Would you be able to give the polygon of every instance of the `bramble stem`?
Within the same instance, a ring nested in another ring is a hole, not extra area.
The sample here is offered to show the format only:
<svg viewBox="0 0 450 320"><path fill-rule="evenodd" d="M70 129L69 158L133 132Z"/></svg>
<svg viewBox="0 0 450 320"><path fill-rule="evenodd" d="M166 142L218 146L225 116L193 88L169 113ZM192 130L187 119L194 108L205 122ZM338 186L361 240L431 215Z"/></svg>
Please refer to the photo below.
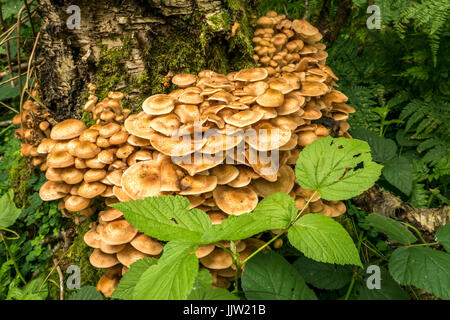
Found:
<svg viewBox="0 0 450 320"><path fill-rule="evenodd" d="M0 238L1 238L10 257L11 261L12 261L15 268L16 273L24 284L26 284L27 283L23 276L22 275L14 258L14 256L9 247L3 234L1 232L0 234Z"/></svg>

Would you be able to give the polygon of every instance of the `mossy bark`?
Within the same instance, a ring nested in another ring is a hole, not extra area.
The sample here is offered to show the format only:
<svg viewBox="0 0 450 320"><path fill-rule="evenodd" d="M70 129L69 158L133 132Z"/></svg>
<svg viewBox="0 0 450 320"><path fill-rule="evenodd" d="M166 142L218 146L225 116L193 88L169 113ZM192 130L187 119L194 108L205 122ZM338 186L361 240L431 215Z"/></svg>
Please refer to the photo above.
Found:
<svg viewBox="0 0 450 320"><path fill-rule="evenodd" d="M111 90L123 91L126 95L125 106L135 110L139 108L144 98L152 94L168 92L171 88L167 75L183 72L196 73L203 69L209 69L223 73L254 65L252 57L252 26L256 17L256 4L251 0L182 0L124 1L110 0L88 1L82 0L69 2L80 8L80 28L70 30L66 24L71 14L66 12L69 5L57 0L40 0L39 10L43 20L39 55L44 61L40 69L41 96L45 105L55 112L57 120L72 117L83 117L80 108L87 97L87 83L92 82L99 86L97 93L101 99ZM234 23L240 24L237 31L232 37L231 32Z"/></svg>

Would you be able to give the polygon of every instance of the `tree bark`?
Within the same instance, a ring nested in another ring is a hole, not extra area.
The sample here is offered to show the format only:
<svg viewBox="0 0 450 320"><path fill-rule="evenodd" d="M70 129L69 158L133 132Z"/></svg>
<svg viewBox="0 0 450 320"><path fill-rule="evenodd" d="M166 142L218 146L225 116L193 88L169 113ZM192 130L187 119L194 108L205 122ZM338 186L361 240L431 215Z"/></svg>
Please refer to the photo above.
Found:
<svg viewBox="0 0 450 320"><path fill-rule="evenodd" d="M240 68L253 66L252 31L251 25L256 17L256 6L254 0L155 0L149 1L137 0L117 1L119 0L74 1L69 4L59 0L39 0L39 12L42 18L41 37L39 45L38 57L44 61L39 73L39 93L44 104L55 113L56 120L82 116L81 107L87 97L87 84L92 81L100 88L96 91L100 99L106 96L108 91L123 91L126 95L125 105L136 110L144 99L151 94L167 92L171 89L168 75L184 72L195 73L205 69L211 69L217 72L226 73ZM70 4L80 7L81 23L79 29L69 29L67 23L73 12L66 12ZM231 29L237 23L240 27L232 37Z"/></svg>

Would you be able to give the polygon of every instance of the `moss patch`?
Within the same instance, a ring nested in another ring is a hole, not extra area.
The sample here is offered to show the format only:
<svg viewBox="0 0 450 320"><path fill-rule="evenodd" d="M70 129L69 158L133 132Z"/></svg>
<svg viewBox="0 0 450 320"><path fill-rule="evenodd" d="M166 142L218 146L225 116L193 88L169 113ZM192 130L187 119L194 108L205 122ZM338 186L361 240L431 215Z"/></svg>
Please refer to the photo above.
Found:
<svg viewBox="0 0 450 320"><path fill-rule="evenodd" d="M19 157L18 161L18 165L11 168L10 167L9 176L11 183L11 187L14 191L14 201L17 207L22 209L26 207L28 203L28 197L32 192L32 187L28 182L32 175L32 172L29 166L28 166L26 158Z"/></svg>

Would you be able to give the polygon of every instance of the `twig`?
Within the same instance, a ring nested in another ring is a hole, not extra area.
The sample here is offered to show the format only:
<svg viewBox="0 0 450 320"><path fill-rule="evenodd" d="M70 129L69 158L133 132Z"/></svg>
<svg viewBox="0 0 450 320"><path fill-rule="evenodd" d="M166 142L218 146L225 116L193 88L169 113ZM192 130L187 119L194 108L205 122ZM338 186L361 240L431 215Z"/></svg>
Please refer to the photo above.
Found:
<svg viewBox="0 0 450 320"><path fill-rule="evenodd" d="M7 41L6 44L6 51L8 63L8 65L10 77L11 78L13 77L13 73L11 59L10 48L9 41ZM7 29L7 27L5 21L3 20L2 9L0 4L0 21L3 29ZM11 87L14 87L14 80L11 80ZM3 78L3 76L0 77Z"/></svg>
<svg viewBox="0 0 450 320"><path fill-rule="evenodd" d="M6 104L0 100L0 104L12 111L16 113L18 113L18 111Z"/></svg>
<svg viewBox="0 0 450 320"><path fill-rule="evenodd" d="M16 29L17 23L14 23L8 30L4 32L0 35L0 39L2 39L0 42L0 46L7 42L7 41L11 39L9 37L14 31ZM31 17L32 16L36 13L36 9L33 9L31 13ZM20 20L23 22L27 17L24 17Z"/></svg>
<svg viewBox="0 0 450 320"><path fill-rule="evenodd" d="M9 74L10 74L11 77L13 77L13 71L17 71L18 70L18 66L16 65L12 66L8 66L8 70L7 72L5 71L0 73L0 78L2 78ZM26 68L28 64L27 62L23 62L21 66L22 68ZM10 80L12 79L7 79Z"/></svg>
<svg viewBox="0 0 450 320"><path fill-rule="evenodd" d="M3 127L8 126L12 124L12 121L11 120L8 120L4 121L0 121L0 127Z"/></svg>
<svg viewBox="0 0 450 320"><path fill-rule="evenodd" d="M17 21L17 60L18 70L18 74L21 74L21 63L20 50L21 46L20 39L20 32L22 11L23 12L25 8L25 6L21 6L23 7L19 10ZM18 79L19 88L19 92L22 93L22 80L20 76Z"/></svg>
<svg viewBox="0 0 450 320"><path fill-rule="evenodd" d="M28 2L25 0L24 0L24 4L26 8L28 14L27 15L29 18L30 23L33 36L34 38L36 35L36 34L33 23L32 21L30 8Z"/></svg>
<svg viewBox="0 0 450 320"><path fill-rule="evenodd" d="M303 16L303 20L306 20L308 16L308 11L309 1L307 0L305 0L304 7L305 5L305 12Z"/></svg>
<svg viewBox="0 0 450 320"><path fill-rule="evenodd" d="M59 265L59 261L56 260L56 258L53 258L53 262L56 267L57 272L59 277L59 281L60 295L60 300L64 300L64 280L63 275L61 269Z"/></svg>
<svg viewBox="0 0 450 320"><path fill-rule="evenodd" d="M20 77L19 76L18 74L17 76L15 76L11 78L4 81L0 82L0 86L1 86L11 81L12 80L14 80ZM23 76L27 74L25 72L20 75L21 76Z"/></svg>

